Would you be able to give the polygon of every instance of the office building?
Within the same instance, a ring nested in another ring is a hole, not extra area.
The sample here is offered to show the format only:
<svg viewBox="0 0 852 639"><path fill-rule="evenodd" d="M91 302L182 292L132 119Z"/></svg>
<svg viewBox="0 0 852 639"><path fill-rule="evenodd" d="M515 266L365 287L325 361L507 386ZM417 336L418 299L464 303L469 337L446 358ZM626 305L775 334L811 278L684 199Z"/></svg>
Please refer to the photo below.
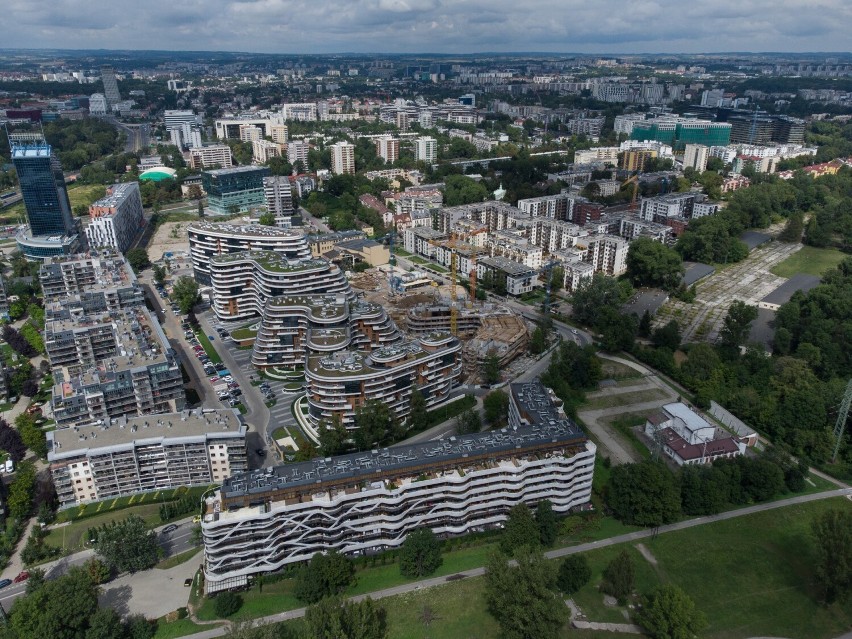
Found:
<svg viewBox="0 0 852 639"><path fill-rule="evenodd" d="M291 185L289 179L285 176L269 176L262 179L267 212L275 215L275 226L289 229L292 225L292 218L295 212ZM254 215L249 219L252 224L258 223L261 215Z"/></svg>
<svg viewBox="0 0 852 639"><path fill-rule="evenodd" d="M208 259L213 298L213 309L220 320L236 320L260 316L268 299L281 296L296 296L314 293L338 293L351 298L353 294L343 273L338 267L323 259L304 258L300 259L290 259L285 255L270 250L256 250L223 254Z"/></svg>
<svg viewBox="0 0 852 639"><path fill-rule="evenodd" d="M158 322L143 306L79 316L64 308L45 324L44 343L53 370L54 382L51 401L54 418L58 427L77 426L124 414L149 414L183 410L185 399L179 362Z"/></svg>
<svg viewBox="0 0 852 639"><path fill-rule="evenodd" d="M104 88L104 94L107 104L109 110L112 111L122 100L119 90L113 67L108 65L101 66L101 76Z"/></svg>
<svg viewBox="0 0 852 639"><path fill-rule="evenodd" d="M84 228L89 248L112 247L123 254L130 248L137 235L144 226L143 207L138 182L127 182L108 187L106 196L89 206L90 223Z"/></svg>
<svg viewBox="0 0 852 639"><path fill-rule="evenodd" d="M575 424L563 418L518 428L454 437L446 440L401 446L284 465L227 478L219 491L206 499L202 525L206 593L247 585L251 579L330 550L357 555L401 546L407 534L419 528L431 528L440 538L503 525L512 507L521 503L532 506L547 498L556 512L564 514L590 501L596 447Z"/></svg>
<svg viewBox="0 0 852 639"><path fill-rule="evenodd" d="M10 149L28 219L28 228L20 230L16 239L19 248L28 259L39 260L51 256L75 253L79 248L79 224L73 217L62 168L51 147L40 134L14 133L9 135Z"/></svg>
<svg viewBox="0 0 852 639"><path fill-rule="evenodd" d="M389 136L384 136L374 140L377 154L380 157L388 164L392 164L398 160L399 156L399 149L400 141Z"/></svg>
<svg viewBox="0 0 852 639"><path fill-rule="evenodd" d="M332 423L336 418L348 429L354 429L357 408L372 400L384 403L398 420L403 421L409 416L411 395L415 389L422 393L429 407L438 405L448 400L461 375L461 342L450 334L440 333L423 336L418 340L396 343L371 350L339 350L329 353L320 353L308 357L305 368L308 404L308 420L315 429L321 422Z"/></svg>
<svg viewBox="0 0 852 639"><path fill-rule="evenodd" d="M416 160L428 163L434 163L437 159L437 142L434 138L428 137L420 137L415 140L415 154Z"/></svg>
<svg viewBox="0 0 852 639"><path fill-rule="evenodd" d="M309 142L298 140L294 140L287 143L286 154L287 152L287 160L291 165L295 166L297 162L301 162L303 169L307 167L310 148Z"/></svg>
<svg viewBox="0 0 852 639"><path fill-rule="evenodd" d="M367 351L398 342L402 338L395 324L380 305L363 300L353 300L344 295L309 294L302 296L289 296L269 298L264 307L262 318L253 346L251 364L260 369L271 367L292 369L303 365L309 355L334 352L351 348L361 351Z"/></svg>
<svg viewBox="0 0 852 639"><path fill-rule="evenodd" d="M195 280L204 285L210 285L210 261L214 256L245 251L275 251L289 260L297 261L311 256L311 251L302 232L297 230L258 225L238 225L196 222L187 226L190 254Z"/></svg>
<svg viewBox="0 0 852 639"><path fill-rule="evenodd" d="M704 145L696 144L686 144L684 151L683 169L689 167L700 173L706 170L707 161L709 157L709 147Z"/></svg>
<svg viewBox="0 0 852 639"><path fill-rule="evenodd" d="M199 147L201 146L201 131L202 117L189 110L166 110L164 113L164 122L166 130L169 132L172 143L180 149Z"/></svg>
<svg viewBox="0 0 852 639"><path fill-rule="evenodd" d="M92 115L106 115L110 111L105 96L101 93L95 93L90 96L89 101L89 113Z"/></svg>
<svg viewBox="0 0 852 639"><path fill-rule="evenodd" d="M262 118L253 119L247 118L233 118L229 119L220 119L215 121L216 138L221 140L226 139L240 139L241 135L241 127L249 125L261 129L260 137L270 137L271 129L271 125L279 123L268 119Z"/></svg>
<svg viewBox="0 0 852 639"><path fill-rule="evenodd" d="M643 141L654 141L661 142L677 150L683 149L686 144L700 144L706 146L727 146L731 139L731 124L727 122L714 122L707 120L703 120L674 117L663 117L634 123L631 139Z"/></svg>
<svg viewBox="0 0 852 639"><path fill-rule="evenodd" d="M331 146L332 172L337 175L346 174L355 174L355 166L354 145L347 142L337 142Z"/></svg>
<svg viewBox="0 0 852 639"><path fill-rule="evenodd" d="M91 255L79 255L49 258L40 266L38 277L44 296L46 313L49 320L55 312L69 311L74 316L144 306L144 293L130 265L120 254L105 249Z"/></svg>
<svg viewBox="0 0 852 639"><path fill-rule="evenodd" d="M203 189L207 193L208 207L214 214L226 214L248 210L250 208L264 203L264 197L263 178L269 176L269 171L267 167L242 166L226 169L219 169L202 172L202 181Z"/></svg>
<svg viewBox="0 0 852 639"><path fill-rule="evenodd" d="M618 163L619 147L595 147L590 149L575 151L574 160L574 164L602 164L616 167Z"/></svg>
<svg viewBox="0 0 852 639"><path fill-rule="evenodd" d="M233 162L231 149L228 145L223 144L219 145L208 145L191 148L189 152L190 156L190 166L194 169L213 169L217 168L226 169L233 167Z"/></svg>
<svg viewBox="0 0 852 639"><path fill-rule="evenodd" d="M60 507L64 507L158 490L165 490L188 486L207 486L223 482L229 476L247 471L246 427L236 410L210 409L197 410L147 416L128 416L108 417L100 424L58 429L47 433L49 465Z"/></svg>

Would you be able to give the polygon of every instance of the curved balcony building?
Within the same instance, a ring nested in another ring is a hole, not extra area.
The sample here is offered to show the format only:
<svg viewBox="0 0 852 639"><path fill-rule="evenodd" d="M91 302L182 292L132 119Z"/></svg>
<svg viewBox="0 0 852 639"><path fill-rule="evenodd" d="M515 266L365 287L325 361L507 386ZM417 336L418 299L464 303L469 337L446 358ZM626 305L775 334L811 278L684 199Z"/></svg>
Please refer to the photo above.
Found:
<svg viewBox="0 0 852 639"><path fill-rule="evenodd" d="M333 550L354 555L401 546L407 534L421 527L430 527L438 536L445 537L499 525L507 519L510 509L521 502L532 506L547 498L556 512L567 513L590 502L596 448L577 425L566 419L553 419L522 427L455 437L445 440L400 446L284 465L238 474L225 480L220 490L206 500L203 524L205 589L209 593L244 585L257 575L277 571L288 564L308 560L316 553Z"/></svg>
<svg viewBox="0 0 852 639"><path fill-rule="evenodd" d="M208 264L214 300L213 309L220 320L234 320L251 318L263 314L267 300L275 297L304 295L311 293L320 293L340 295L345 299L352 299L354 294L342 271L338 267L323 259L289 258L282 254L266 250L220 254L209 259Z"/></svg>
<svg viewBox="0 0 852 639"><path fill-rule="evenodd" d="M268 298L254 344L251 363L258 368L276 367L291 368L304 365L308 354L328 354L352 347L364 351L394 343L400 340L401 336L394 323L380 305L360 300L353 301L342 295L311 295Z"/></svg>
<svg viewBox="0 0 852 639"><path fill-rule="evenodd" d="M323 419L330 423L336 416L346 428L353 428L356 409L372 399L386 404L401 422L409 415L412 390L417 388L425 397L427 406L431 407L446 401L462 374L461 345L458 339L448 334L441 333L423 337L419 340L390 345L373 350L369 353L349 350L309 356L305 370L310 421L317 426Z"/></svg>
<svg viewBox="0 0 852 639"><path fill-rule="evenodd" d="M190 253L195 279L202 285L211 285L210 260L216 256L247 251L273 251L290 260L299 260L311 257L311 251L303 233L299 230L259 225L237 225L222 223L195 222L187 227Z"/></svg>

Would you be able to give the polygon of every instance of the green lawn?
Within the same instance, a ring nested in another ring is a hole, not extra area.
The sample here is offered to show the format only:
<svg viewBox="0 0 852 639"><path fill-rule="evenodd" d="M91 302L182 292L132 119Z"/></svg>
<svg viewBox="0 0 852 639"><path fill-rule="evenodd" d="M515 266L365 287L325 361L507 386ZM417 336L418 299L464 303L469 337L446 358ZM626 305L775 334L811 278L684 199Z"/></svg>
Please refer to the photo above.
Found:
<svg viewBox="0 0 852 639"><path fill-rule="evenodd" d="M221 358L213 345L205 333L201 329L194 331L199 342L212 363L220 363L222 362Z"/></svg>
<svg viewBox="0 0 852 639"><path fill-rule="evenodd" d="M665 398L668 395L660 389L655 388L639 391L616 394L609 391L610 394L606 394L589 399L587 402L579 407L579 411L592 410L622 406Z"/></svg>
<svg viewBox="0 0 852 639"><path fill-rule="evenodd" d="M436 264L429 264L430 268L435 271L440 273L444 273L445 274L449 272L448 269L440 265Z"/></svg>
<svg viewBox="0 0 852 639"><path fill-rule="evenodd" d="M209 630L214 626L204 625L197 625L187 618L178 620L171 622L166 622L164 618L158 619L157 630L153 639L172 639L201 632L205 630Z"/></svg>
<svg viewBox="0 0 852 639"><path fill-rule="evenodd" d="M849 255L831 247L822 249L804 245L801 249L772 268L770 272L780 277L789 278L798 273L803 273L812 275L821 276L827 271L835 267Z"/></svg>
<svg viewBox="0 0 852 639"><path fill-rule="evenodd" d="M86 534L89 529L114 521L120 521L132 514L142 517L149 526L159 525L161 523L159 515L160 503L148 503L140 506L113 511L108 510L101 514L74 521L64 526L51 529L44 542L51 546L63 548L72 553L83 550L87 541Z"/></svg>
<svg viewBox="0 0 852 639"><path fill-rule="evenodd" d="M155 568L163 570L172 568L187 562L200 552L201 548L197 547L183 552L163 560L158 563Z"/></svg>

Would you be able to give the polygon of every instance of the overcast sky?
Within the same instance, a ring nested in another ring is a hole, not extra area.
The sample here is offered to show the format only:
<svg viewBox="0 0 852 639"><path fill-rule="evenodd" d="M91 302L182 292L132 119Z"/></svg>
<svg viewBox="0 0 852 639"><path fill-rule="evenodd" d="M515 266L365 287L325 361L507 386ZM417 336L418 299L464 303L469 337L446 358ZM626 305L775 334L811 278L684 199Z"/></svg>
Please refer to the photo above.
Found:
<svg viewBox="0 0 852 639"><path fill-rule="evenodd" d="M278 53L393 52L405 53L430 52L454 53L531 51L628 53L633 52L794 51L849 51L852 47L852 0L321 0L1 0L0 17L4 47L199 50L220 50Z"/></svg>

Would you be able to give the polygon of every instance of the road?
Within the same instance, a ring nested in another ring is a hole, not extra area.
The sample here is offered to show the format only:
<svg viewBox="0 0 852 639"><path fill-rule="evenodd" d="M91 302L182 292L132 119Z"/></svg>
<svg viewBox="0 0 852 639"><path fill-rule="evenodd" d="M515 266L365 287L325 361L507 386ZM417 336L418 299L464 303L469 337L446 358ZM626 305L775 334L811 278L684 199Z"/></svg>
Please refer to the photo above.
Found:
<svg viewBox="0 0 852 639"><path fill-rule="evenodd" d="M658 534L662 534L776 509L789 506L836 497L852 495L852 488L843 488L809 495L805 495L730 511L713 516L696 518L660 527L656 529L648 529L592 542L552 550L545 553L546 558L554 559L620 544L651 538ZM485 567L479 567L449 576L431 578L376 591L353 597L348 600L357 602L369 598L375 600L407 593L445 584L456 579L478 577L485 575ZM307 608L300 608L257 619L256 624L263 625L303 617ZM219 627L192 635L194 639L211 639L224 636L228 633L228 628Z"/></svg>
<svg viewBox="0 0 852 639"><path fill-rule="evenodd" d="M150 125L146 123L129 125L121 122L112 115L107 115L102 118L107 121L127 135L125 150L126 152L133 153L147 149L150 143Z"/></svg>

